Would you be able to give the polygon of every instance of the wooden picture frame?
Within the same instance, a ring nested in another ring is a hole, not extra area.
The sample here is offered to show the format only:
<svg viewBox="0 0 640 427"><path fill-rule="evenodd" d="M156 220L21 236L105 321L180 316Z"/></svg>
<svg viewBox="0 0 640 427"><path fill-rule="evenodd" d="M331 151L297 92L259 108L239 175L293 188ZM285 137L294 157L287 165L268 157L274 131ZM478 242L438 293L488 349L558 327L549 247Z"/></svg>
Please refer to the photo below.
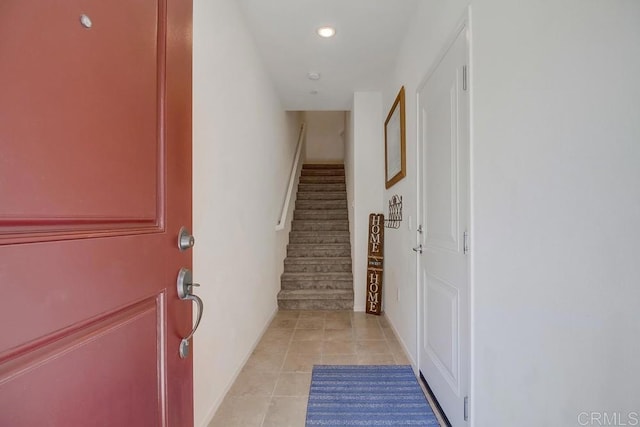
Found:
<svg viewBox="0 0 640 427"><path fill-rule="evenodd" d="M389 112L385 122L385 188L389 188L406 176L406 142L405 119L405 91L404 86L402 86Z"/></svg>

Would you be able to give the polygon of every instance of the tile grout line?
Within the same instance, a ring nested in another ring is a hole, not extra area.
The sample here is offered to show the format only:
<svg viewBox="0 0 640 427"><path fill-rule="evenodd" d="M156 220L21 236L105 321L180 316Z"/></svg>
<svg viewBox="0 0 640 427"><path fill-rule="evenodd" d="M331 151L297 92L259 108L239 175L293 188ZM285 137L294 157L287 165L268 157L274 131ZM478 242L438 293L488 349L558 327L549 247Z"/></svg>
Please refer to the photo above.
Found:
<svg viewBox="0 0 640 427"><path fill-rule="evenodd" d="M264 414L260 423L260 427L264 427L264 424L271 408L273 402L275 391L280 380L283 368L286 361L295 332L297 324L300 318L300 314L299 312L296 318L296 323L291 331L293 331L289 340L285 354L279 370L278 372L278 376L269 397L269 402L267 406L267 409Z"/></svg>

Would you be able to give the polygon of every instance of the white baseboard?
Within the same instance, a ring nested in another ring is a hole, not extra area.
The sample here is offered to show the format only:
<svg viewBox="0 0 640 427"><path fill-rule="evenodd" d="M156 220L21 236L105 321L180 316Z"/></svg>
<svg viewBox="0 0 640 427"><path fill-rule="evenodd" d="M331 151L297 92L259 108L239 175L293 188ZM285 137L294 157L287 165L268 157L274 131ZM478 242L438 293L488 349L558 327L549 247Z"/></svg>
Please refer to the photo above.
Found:
<svg viewBox="0 0 640 427"><path fill-rule="evenodd" d="M418 366L413 356L408 349L406 344L399 333L397 329L389 317L385 315L387 322L393 331L396 337L400 343L404 352L409 360L414 371L418 375Z"/></svg>

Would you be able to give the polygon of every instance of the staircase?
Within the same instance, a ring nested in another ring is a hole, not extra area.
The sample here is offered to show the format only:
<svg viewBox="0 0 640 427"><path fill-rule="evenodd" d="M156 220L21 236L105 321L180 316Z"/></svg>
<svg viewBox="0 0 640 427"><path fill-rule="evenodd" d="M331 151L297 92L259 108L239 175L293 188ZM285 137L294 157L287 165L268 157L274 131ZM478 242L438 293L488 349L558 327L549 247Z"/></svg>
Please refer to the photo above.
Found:
<svg viewBox="0 0 640 427"><path fill-rule="evenodd" d="M283 274L281 278L281 290L278 295L279 309L304 310L353 310L353 279L344 166L336 164L304 164L301 172L296 203Z"/></svg>

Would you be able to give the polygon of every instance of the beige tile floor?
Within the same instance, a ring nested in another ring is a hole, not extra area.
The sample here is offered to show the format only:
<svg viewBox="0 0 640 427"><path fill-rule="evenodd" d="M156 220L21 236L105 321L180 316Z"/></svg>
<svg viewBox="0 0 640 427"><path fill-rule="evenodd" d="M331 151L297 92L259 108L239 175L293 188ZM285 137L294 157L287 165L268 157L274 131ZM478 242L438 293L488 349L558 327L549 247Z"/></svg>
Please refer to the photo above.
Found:
<svg viewBox="0 0 640 427"><path fill-rule="evenodd" d="M212 420L208 427L301 427L305 426L306 408L313 364L410 364L406 355L384 316L377 316L347 311L279 311L266 331Z"/></svg>

